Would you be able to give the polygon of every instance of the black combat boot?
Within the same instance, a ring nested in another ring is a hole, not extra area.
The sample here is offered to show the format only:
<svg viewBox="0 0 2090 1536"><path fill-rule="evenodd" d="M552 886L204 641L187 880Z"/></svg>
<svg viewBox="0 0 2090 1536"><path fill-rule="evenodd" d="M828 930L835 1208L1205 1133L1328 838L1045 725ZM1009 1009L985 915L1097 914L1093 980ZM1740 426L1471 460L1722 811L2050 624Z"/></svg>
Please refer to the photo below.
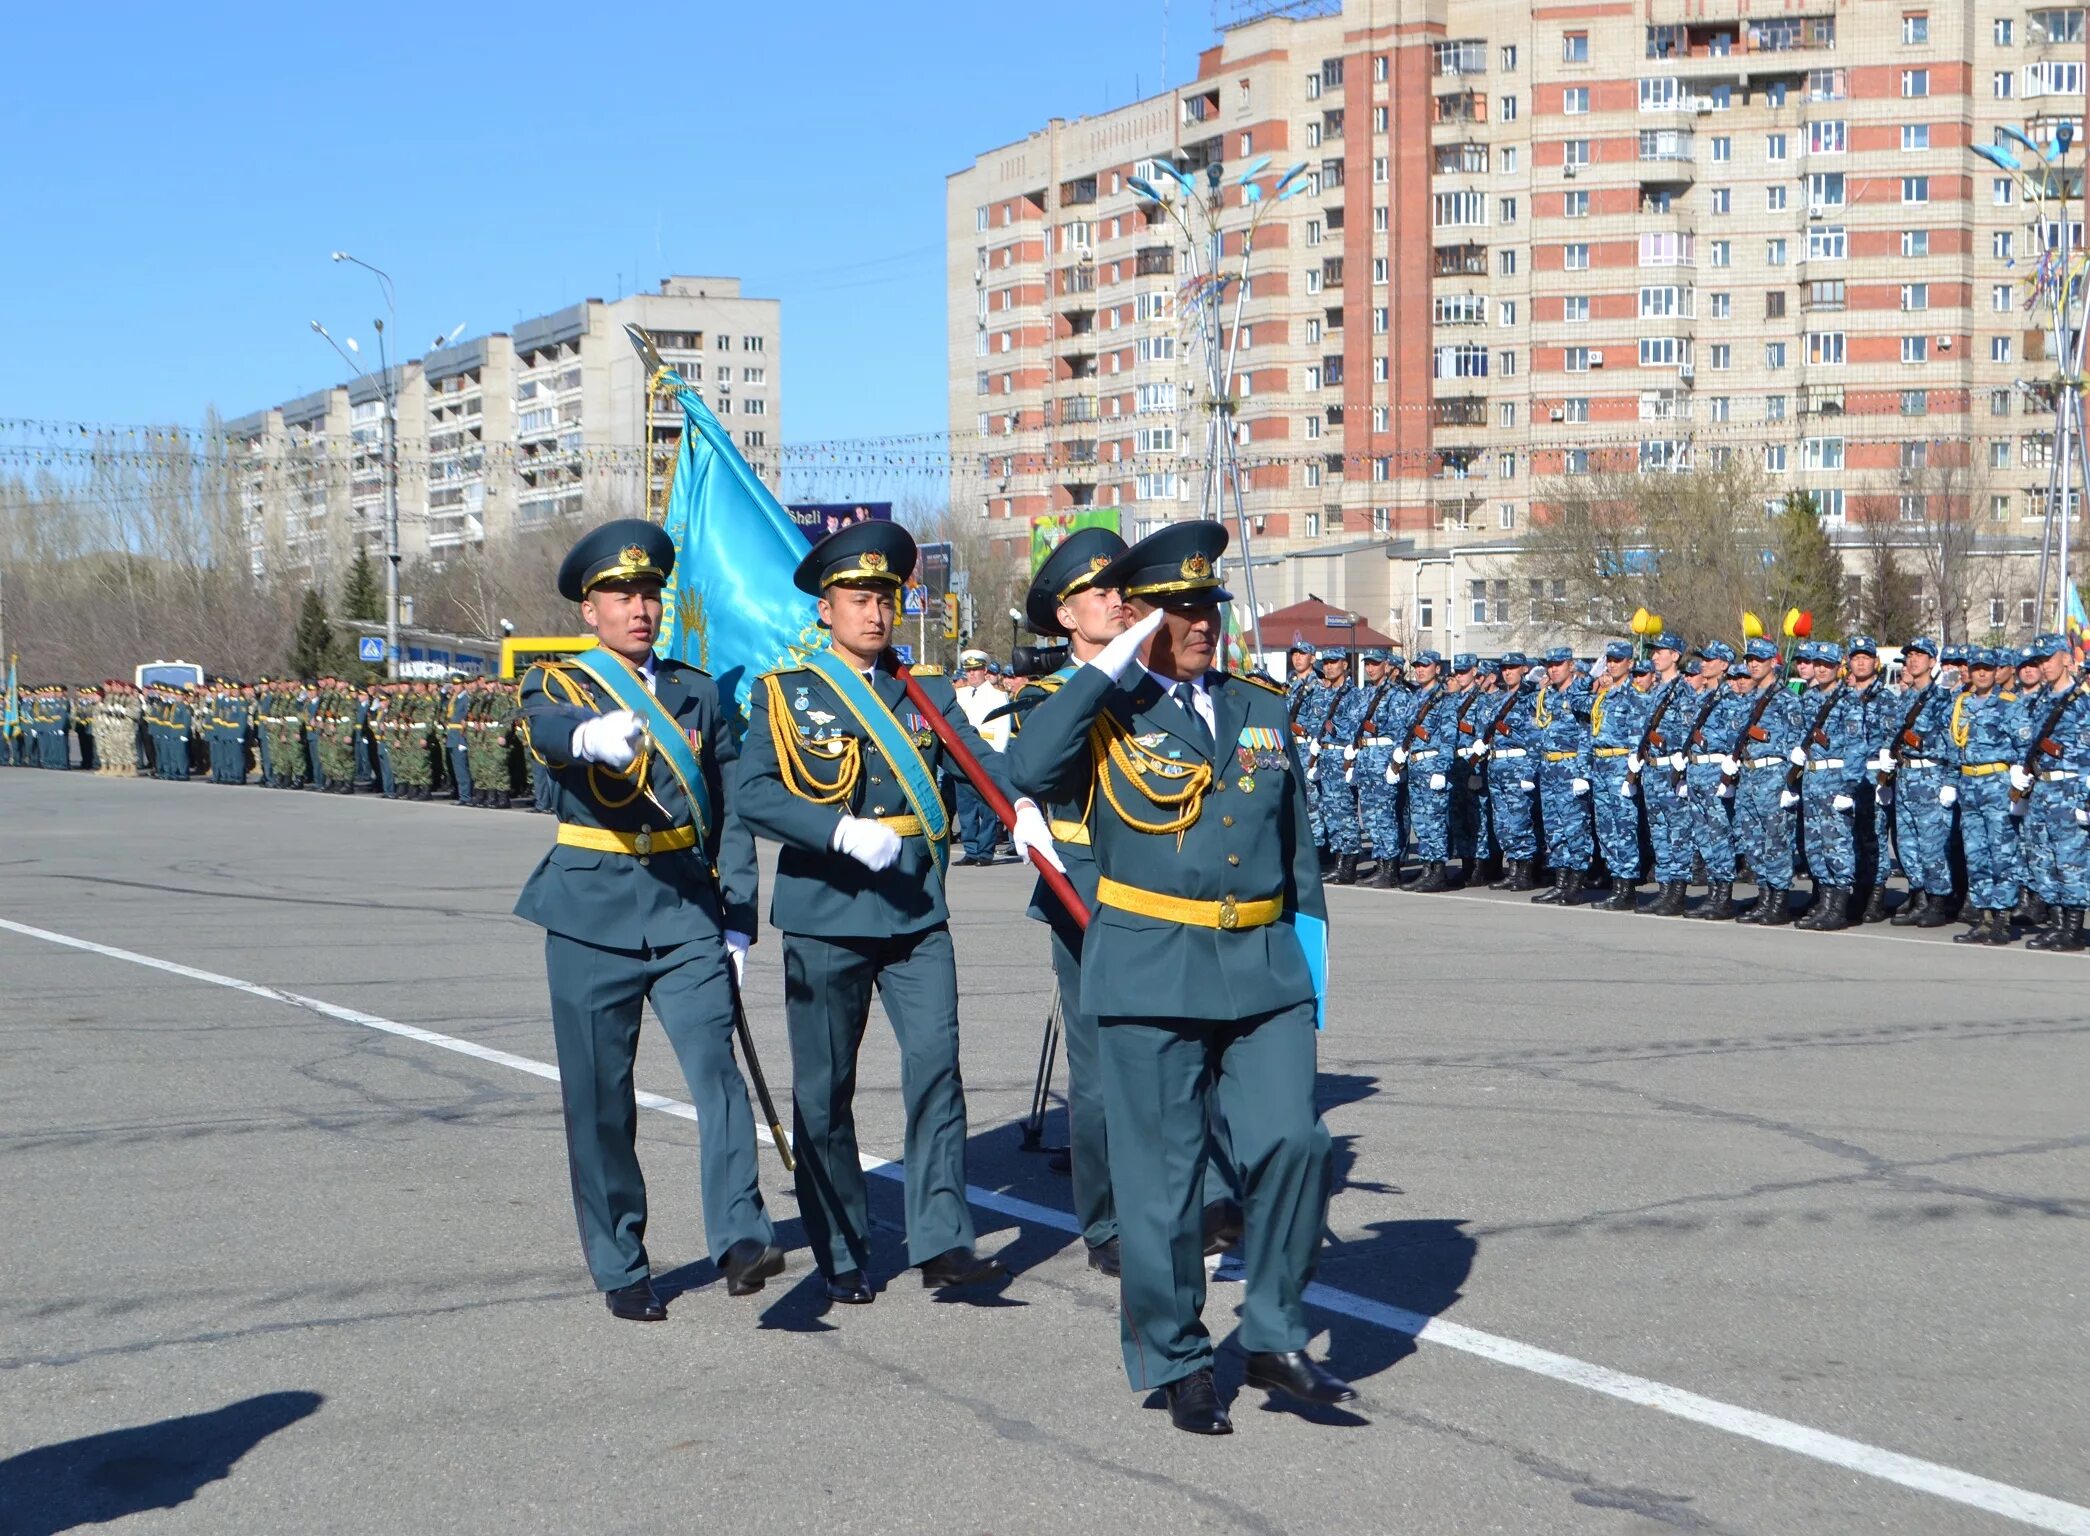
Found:
<svg viewBox="0 0 2090 1536"><path fill-rule="evenodd" d="M1977 945L1989 943L1991 931L1995 925L1995 919L2002 914L1990 909L1977 909L1975 916L1966 931L1953 937L1953 943Z"/></svg>
<svg viewBox="0 0 2090 1536"><path fill-rule="evenodd" d="M1699 919L1711 921L1725 921L1733 919L1738 914L1732 898L1733 890L1732 881L1710 881L1708 885L1708 898L1696 915Z"/></svg>
<svg viewBox="0 0 2090 1536"><path fill-rule="evenodd" d="M1852 894L1851 887L1825 886L1821 890L1816 907L1797 925L1810 931L1839 931L1850 927L1849 906Z"/></svg>
<svg viewBox="0 0 2090 1536"><path fill-rule="evenodd" d="M1448 869L1447 861L1434 860L1427 863L1420 879L1407 888L1416 893L1441 893L1454 888Z"/></svg>
<svg viewBox="0 0 2090 1536"><path fill-rule="evenodd" d="M1512 860L1501 887L1512 892L1525 892L1537 889L1539 885L1534 869L1535 860L1527 859Z"/></svg>
<svg viewBox="0 0 2090 1536"><path fill-rule="evenodd" d="M1615 912L1636 912L1639 881L1621 876L1614 876L1611 881L1611 892L1607 899L1596 904L1596 910Z"/></svg>
<svg viewBox="0 0 2090 1536"><path fill-rule="evenodd" d="M1884 884L1876 884L1871 889L1858 920L1861 924L1872 924L1888 920L1888 909L1886 903L1887 890Z"/></svg>
<svg viewBox="0 0 2090 1536"><path fill-rule="evenodd" d="M1586 871L1575 869L1565 869L1556 874L1560 883L1561 897L1561 905L1571 906L1578 904L1586 886Z"/></svg>
<svg viewBox="0 0 2090 1536"><path fill-rule="evenodd" d="M1769 927L1789 925L1794 920L1788 904L1789 890L1781 887L1766 887L1760 900L1758 912L1752 916L1757 925Z"/></svg>
<svg viewBox="0 0 2090 1536"><path fill-rule="evenodd" d="M1660 883L1655 903L1645 911L1650 915L1669 917L1678 917L1684 915L1686 907L1687 884L1680 881L1665 881Z"/></svg>
<svg viewBox="0 0 2090 1536"><path fill-rule="evenodd" d="M1569 871L1565 869L1555 869L1553 885L1531 898L1533 904L1553 905L1566 903Z"/></svg>
<svg viewBox="0 0 2090 1536"><path fill-rule="evenodd" d="M1924 893L1924 905L1916 920L1916 926L1927 929L1945 926L1953 921L1948 897L1931 893Z"/></svg>
<svg viewBox="0 0 2090 1536"><path fill-rule="evenodd" d="M1357 873L1358 855L1354 853L1344 853L1339 856L1336 870L1333 877L1333 883L1340 885L1352 885L1356 883Z"/></svg>
<svg viewBox="0 0 2090 1536"><path fill-rule="evenodd" d="M1377 861L1369 885L1375 889L1392 889L1398 886L1399 865L1397 860L1390 858L1382 858Z"/></svg>
<svg viewBox="0 0 2090 1536"><path fill-rule="evenodd" d="M2028 887L2023 889L2021 900L2013 915L2014 921L2021 927L2029 929L2043 928L2048 924L2051 914L2047 903Z"/></svg>
<svg viewBox="0 0 2090 1536"><path fill-rule="evenodd" d="M1501 867L1487 883L1487 888L1493 890L1505 890L1510 888L1510 884L1522 862L1514 859L1503 859L1501 863Z"/></svg>
<svg viewBox="0 0 2090 1536"><path fill-rule="evenodd" d="M2084 907L2062 906L2056 908L2056 921L2054 926L2028 942L2027 948L2056 952L2079 952L2085 948L2084 928L2085 912Z"/></svg>
<svg viewBox="0 0 2090 1536"><path fill-rule="evenodd" d="M1907 899L1888 920L1891 926L1915 926L1922 917L1927 915L1932 898L1928 894L1911 888Z"/></svg>

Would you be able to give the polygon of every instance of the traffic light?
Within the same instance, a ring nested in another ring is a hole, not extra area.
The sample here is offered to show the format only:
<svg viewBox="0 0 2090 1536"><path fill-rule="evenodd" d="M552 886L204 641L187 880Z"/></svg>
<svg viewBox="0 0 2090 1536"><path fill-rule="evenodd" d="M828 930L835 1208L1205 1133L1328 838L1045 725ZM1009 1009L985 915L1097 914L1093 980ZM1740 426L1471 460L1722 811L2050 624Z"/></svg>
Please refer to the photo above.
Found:
<svg viewBox="0 0 2090 1536"><path fill-rule="evenodd" d="M950 593L943 597L944 613L943 637L948 640L958 640L960 633L960 598L958 594Z"/></svg>

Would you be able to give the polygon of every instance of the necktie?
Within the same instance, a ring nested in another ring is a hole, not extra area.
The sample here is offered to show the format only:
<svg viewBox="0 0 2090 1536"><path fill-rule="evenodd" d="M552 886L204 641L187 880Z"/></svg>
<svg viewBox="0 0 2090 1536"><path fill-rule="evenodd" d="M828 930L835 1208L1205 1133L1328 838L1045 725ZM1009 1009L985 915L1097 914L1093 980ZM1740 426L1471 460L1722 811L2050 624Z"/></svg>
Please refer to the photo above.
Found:
<svg viewBox="0 0 2090 1536"><path fill-rule="evenodd" d="M1173 697L1193 724L1192 738L1209 753L1213 747L1213 738L1197 707L1195 683L1186 680L1177 684L1173 691Z"/></svg>

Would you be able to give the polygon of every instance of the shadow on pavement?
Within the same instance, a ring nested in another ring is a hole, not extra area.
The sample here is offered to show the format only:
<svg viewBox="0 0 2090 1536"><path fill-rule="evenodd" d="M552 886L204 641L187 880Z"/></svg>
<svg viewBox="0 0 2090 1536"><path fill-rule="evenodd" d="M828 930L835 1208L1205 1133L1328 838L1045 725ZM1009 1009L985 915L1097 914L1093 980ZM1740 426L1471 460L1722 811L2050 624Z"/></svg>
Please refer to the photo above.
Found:
<svg viewBox="0 0 2090 1536"><path fill-rule="evenodd" d="M212 1411L93 1435L31 1450L0 1463L0 1506L9 1536L50 1536L85 1525L105 1523L148 1511L176 1508L190 1501L205 1484L227 1478L240 1458L265 1438L316 1412L325 1399L312 1391L261 1394Z"/></svg>

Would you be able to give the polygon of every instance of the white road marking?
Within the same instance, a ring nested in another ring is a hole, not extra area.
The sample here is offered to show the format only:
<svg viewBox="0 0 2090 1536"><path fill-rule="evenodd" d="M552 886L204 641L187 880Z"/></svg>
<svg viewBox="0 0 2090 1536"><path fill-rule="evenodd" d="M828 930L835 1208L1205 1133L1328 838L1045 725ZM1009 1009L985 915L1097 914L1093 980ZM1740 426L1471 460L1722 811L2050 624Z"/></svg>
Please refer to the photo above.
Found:
<svg viewBox="0 0 2090 1536"><path fill-rule="evenodd" d="M1317 1283L1307 1290L1306 1301L1323 1310L1659 1412L2064 1536L2090 1536L2089 1508L1883 1448ZM555 1065L303 995L1 918L1 930L228 989L555 1081L559 1075ZM1069 1212L968 1185L971 1203L1013 1219L1076 1235L1081 1228ZM637 1097L641 1107L695 1121L694 1107L685 1102L642 1091ZM860 1159L865 1170L896 1180L904 1176L900 1163L864 1154Z"/></svg>

